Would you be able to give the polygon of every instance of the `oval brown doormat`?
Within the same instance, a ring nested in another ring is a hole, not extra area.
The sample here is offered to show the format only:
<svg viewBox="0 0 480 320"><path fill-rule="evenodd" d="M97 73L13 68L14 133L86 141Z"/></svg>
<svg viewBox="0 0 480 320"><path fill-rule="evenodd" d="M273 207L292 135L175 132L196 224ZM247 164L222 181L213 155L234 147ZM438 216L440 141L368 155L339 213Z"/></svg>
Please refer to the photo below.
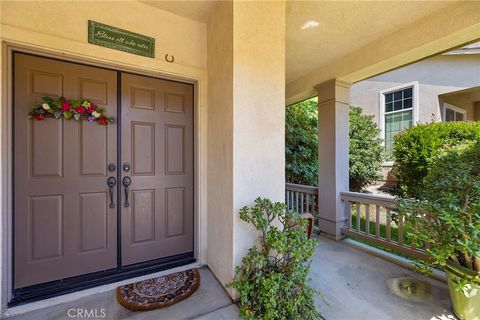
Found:
<svg viewBox="0 0 480 320"><path fill-rule="evenodd" d="M134 310L149 310L161 308L169 306L185 299L195 292L200 283L200 276L197 269L191 269L174 273L121 286L116 288L116 295L120 304L129 309Z"/></svg>

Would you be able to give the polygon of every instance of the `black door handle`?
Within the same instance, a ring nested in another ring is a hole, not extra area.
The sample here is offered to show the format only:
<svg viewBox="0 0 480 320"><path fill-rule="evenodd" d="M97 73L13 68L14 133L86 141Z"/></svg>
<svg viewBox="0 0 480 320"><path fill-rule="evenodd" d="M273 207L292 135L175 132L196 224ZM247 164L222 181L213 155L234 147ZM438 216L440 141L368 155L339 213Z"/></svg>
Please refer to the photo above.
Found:
<svg viewBox="0 0 480 320"><path fill-rule="evenodd" d="M114 187L116 186L117 182L115 177L112 176L108 178L107 183L107 184L109 188L110 202L109 206L110 208L114 208L115 207L114 200Z"/></svg>
<svg viewBox="0 0 480 320"><path fill-rule="evenodd" d="M125 198L124 207L129 207L128 196L128 188L131 184L131 178L127 176L126 176L122 179L122 183L125 189L124 190L125 194Z"/></svg>

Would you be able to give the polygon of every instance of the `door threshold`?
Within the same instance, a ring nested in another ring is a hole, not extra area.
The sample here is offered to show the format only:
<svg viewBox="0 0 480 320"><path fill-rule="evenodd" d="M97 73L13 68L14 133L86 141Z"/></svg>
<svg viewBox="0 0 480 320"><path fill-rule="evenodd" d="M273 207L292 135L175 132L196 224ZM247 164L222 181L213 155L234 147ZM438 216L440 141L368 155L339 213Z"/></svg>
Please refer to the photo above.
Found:
<svg viewBox="0 0 480 320"><path fill-rule="evenodd" d="M64 279L27 287L21 288L14 290L13 297L7 306L10 307L55 297L76 292L77 291L88 289L146 275L174 268L191 264L197 261L192 252L131 265L118 269L117 268Z"/></svg>

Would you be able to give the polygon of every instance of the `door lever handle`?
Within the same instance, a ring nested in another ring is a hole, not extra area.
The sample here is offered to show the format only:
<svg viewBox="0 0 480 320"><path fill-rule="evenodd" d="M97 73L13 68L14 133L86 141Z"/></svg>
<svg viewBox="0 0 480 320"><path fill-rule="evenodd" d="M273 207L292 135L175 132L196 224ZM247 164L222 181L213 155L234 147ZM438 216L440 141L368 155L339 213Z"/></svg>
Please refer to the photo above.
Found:
<svg viewBox="0 0 480 320"><path fill-rule="evenodd" d="M125 197L124 207L129 207L128 196L128 188L131 184L131 178L127 176L126 176L122 179L122 183L124 187Z"/></svg>
<svg viewBox="0 0 480 320"><path fill-rule="evenodd" d="M110 208L114 208L115 207L114 200L114 187L116 186L117 182L115 177L112 176L108 178L107 183L107 184L109 188L110 202L109 206Z"/></svg>

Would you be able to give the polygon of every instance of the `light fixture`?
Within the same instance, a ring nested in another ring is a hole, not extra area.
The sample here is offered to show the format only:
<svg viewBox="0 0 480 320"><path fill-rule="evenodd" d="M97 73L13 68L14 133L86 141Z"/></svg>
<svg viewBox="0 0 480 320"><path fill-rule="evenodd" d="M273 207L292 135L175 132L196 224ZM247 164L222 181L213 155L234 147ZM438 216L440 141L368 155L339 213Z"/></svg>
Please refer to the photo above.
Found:
<svg viewBox="0 0 480 320"><path fill-rule="evenodd" d="M318 26L320 24L317 21L313 20L308 20L310 21L306 21L301 28L302 30L314 28Z"/></svg>

